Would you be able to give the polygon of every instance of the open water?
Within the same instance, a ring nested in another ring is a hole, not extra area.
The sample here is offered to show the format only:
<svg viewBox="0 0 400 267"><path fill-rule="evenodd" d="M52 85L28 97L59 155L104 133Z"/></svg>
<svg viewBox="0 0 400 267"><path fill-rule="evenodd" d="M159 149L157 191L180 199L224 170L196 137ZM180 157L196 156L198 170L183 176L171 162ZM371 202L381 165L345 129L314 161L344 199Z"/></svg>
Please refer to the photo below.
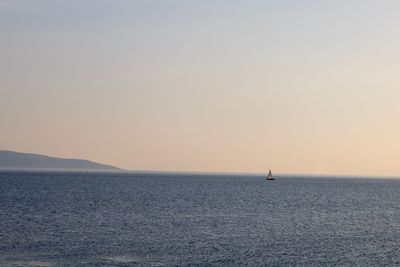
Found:
<svg viewBox="0 0 400 267"><path fill-rule="evenodd" d="M4 172L0 174L0 266L400 266L400 180L287 177L268 182L262 176L144 174L18 173Z"/></svg>

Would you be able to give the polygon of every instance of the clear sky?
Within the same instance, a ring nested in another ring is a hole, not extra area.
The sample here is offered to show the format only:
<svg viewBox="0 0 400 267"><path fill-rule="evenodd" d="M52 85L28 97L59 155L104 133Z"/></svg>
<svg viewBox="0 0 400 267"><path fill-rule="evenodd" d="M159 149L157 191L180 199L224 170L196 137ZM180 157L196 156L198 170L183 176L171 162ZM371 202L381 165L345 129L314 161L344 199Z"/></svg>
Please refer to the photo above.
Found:
<svg viewBox="0 0 400 267"><path fill-rule="evenodd" d="M318 1L278 0L274 1L234 0L0 0L0 149L38 153L61 157L84 158L116 165L127 169L150 170L246 172L266 172L270 167L274 172L287 173L357 174L362 175L400 175L400 0L356 0Z"/></svg>

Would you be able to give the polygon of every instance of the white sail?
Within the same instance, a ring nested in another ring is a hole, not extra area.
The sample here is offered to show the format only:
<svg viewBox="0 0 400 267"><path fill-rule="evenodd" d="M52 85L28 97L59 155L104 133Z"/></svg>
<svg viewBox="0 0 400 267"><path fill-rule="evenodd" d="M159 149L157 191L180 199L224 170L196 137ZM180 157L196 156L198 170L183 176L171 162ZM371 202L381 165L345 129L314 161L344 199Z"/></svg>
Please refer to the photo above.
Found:
<svg viewBox="0 0 400 267"><path fill-rule="evenodd" d="M268 175L266 179L269 180L274 180L273 176L272 178L272 173L270 169Z"/></svg>

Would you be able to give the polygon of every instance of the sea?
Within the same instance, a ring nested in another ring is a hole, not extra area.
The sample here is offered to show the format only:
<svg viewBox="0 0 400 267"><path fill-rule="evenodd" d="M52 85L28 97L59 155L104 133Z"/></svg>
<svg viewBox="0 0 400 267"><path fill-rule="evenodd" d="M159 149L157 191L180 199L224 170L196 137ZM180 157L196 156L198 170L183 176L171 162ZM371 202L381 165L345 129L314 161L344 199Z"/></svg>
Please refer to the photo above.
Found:
<svg viewBox="0 0 400 267"><path fill-rule="evenodd" d="M38 172L0 172L0 266L206 266L400 266L400 180L332 177L278 176L275 181L266 181L264 176L249 175L145 173L86 173Z"/></svg>

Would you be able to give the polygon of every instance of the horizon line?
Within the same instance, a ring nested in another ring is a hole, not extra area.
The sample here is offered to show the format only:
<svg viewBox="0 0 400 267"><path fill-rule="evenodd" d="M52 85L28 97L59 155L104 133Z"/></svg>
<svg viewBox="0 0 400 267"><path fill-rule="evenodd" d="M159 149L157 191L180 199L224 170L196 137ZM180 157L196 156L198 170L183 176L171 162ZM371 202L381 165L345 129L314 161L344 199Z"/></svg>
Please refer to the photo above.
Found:
<svg viewBox="0 0 400 267"><path fill-rule="evenodd" d="M189 171L179 170L175 171L167 170L147 170L141 169L135 170L121 169L121 168L113 170L105 169L73 169L51 168L4 168L0 167L0 172L25 172L29 171L34 172L43 172L86 173L123 173L127 174L131 173L138 174L173 174L182 175L186 174L193 175L217 175L226 176L230 175L235 176L267 176L268 172L248 172L210 171ZM371 175L349 174L337 174L315 173L286 173L288 172L280 173L279 172L274 174L275 177L280 177L284 178L295 177L303 178L307 177L312 178L346 178L353 179L357 178L380 179L400 179L400 176L390 175Z"/></svg>

